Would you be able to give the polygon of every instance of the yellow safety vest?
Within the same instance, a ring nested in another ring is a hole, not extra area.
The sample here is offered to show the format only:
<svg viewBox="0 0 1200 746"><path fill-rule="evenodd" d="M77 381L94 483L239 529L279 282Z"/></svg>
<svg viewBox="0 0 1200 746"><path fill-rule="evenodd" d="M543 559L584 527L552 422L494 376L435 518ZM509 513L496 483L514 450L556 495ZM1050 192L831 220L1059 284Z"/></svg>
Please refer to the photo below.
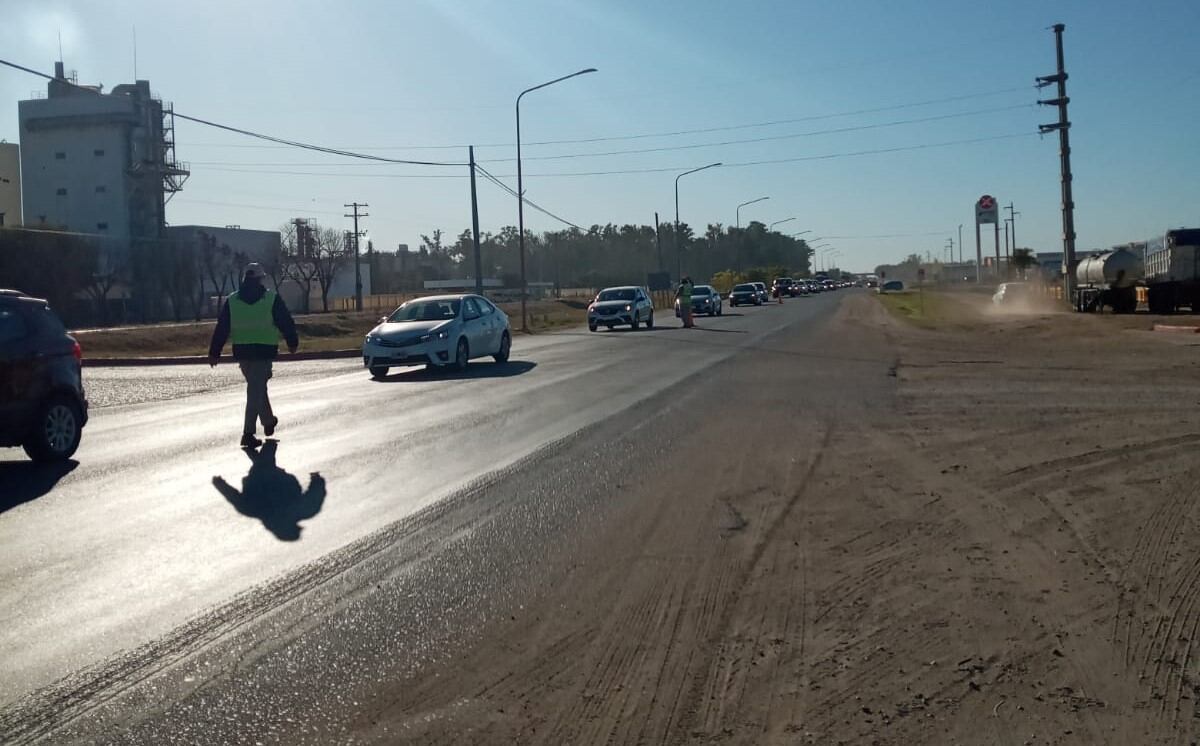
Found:
<svg viewBox="0 0 1200 746"><path fill-rule="evenodd" d="M247 345L252 344L278 346L279 332L274 322L273 311L275 292L267 290L261 299L252 304L244 302L236 292L229 297L228 302L230 312L231 338L233 345Z"/></svg>

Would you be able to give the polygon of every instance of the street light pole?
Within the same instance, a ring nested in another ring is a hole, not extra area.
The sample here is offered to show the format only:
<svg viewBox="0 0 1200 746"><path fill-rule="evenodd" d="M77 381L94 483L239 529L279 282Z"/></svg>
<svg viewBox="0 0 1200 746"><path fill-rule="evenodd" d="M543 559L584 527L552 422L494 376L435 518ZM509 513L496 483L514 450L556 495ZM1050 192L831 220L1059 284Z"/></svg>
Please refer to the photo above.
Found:
<svg viewBox="0 0 1200 746"><path fill-rule="evenodd" d="M962 264L963 262L963 247L962 234L963 224L958 224L958 233L959 239L958 243L959 249L959 263Z"/></svg>
<svg viewBox="0 0 1200 746"><path fill-rule="evenodd" d="M768 225L768 231L773 230L776 225L784 223L791 221L795 219L795 217L790 217L782 220L776 221Z"/></svg>
<svg viewBox="0 0 1200 746"><path fill-rule="evenodd" d="M674 237L674 246L677 259L677 281L682 280L682 263L679 242L679 228L680 224L679 213L679 180L684 176L715 167L722 166L721 161L687 171L676 176L675 181L675 220L673 233Z"/></svg>
<svg viewBox="0 0 1200 746"><path fill-rule="evenodd" d="M740 231L740 209L745 206L770 199L770 196L764 196L759 198L742 203L737 206L737 210L735 212L736 226Z"/></svg>
<svg viewBox="0 0 1200 746"><path fill-rule="evenodd" d="M740 210L742 207L769 199L768 195L739 204L735 212L735 220L736 226L739 232L735 245L735 252L734 271L740 271L740 253L741 245L743 241L743 237L740 233Z"/></svg>
<svg viewBox="0 0 1200 746"><path fill-rule="evenodd" d="M524 90L518 95L515 106L516 114L516 132L518 184L517 194L518 198L519 248L521 287L521 298L522 332L528 332L527 317L527 286L525 240L524 234L523 211L524 197L521 152L520 119L520 106L521 98L526 94L568 79L585 74L596 72L596 68L588 68Z"/></svg>

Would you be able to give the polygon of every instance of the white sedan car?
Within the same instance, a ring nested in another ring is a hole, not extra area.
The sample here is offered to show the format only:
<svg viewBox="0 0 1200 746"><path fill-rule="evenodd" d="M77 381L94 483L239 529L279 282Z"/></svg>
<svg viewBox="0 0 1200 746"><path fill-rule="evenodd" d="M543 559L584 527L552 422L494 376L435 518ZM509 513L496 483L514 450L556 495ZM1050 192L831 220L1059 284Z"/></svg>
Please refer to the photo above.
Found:
<svg viewBox="0 0 1200 746"><path fill-rule="evenodd" d="M367 334L363 346L364 365L376 380L385 377L390 367L399 366L424 365L438 369L450 367L460 371L465 370L470 359L491 356L498 363L507 362L511 351L511 333L508 317L486 298L470 293L419 298L404 303Z"/></svg>

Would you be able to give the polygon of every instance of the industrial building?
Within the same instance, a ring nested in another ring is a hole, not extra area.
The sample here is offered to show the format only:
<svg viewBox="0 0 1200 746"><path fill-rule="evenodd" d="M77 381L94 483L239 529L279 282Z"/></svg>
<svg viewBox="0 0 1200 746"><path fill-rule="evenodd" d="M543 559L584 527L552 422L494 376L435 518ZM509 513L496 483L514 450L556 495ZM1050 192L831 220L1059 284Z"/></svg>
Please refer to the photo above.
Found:
<svg viewBox="0 0 1200 746"><path fill-rule="evenodd" d="M151 92L148 80L117 86L107 93L97 86L80 86L65 75L62 62L55 63L55 79L48 82L46 97L19 101L20 158L25 224L32 227L47 227L83 233L94 233L122 239L160 239L165 227L165 204L189 176L188 168L174 160L173 113Z"/></svg>
<svg viewBox="0 0 1200 746"><path fill-rule="evenodd" d="M20 150L17 144L0 141L0 227L14 227L22 224L22 200L20 158Z"/></svg>

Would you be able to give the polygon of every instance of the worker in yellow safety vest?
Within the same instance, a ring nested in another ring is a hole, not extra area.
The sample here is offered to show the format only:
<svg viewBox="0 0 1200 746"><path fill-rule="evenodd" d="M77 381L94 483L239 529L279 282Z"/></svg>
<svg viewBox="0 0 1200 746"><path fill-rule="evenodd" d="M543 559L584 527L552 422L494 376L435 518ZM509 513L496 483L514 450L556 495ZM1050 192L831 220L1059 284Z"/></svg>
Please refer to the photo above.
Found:
<svg viewBox="0 0 1200 746"><path fill-rule="evenodd" d="M226 341L231 339L233 357L238 363L247 385L243 432L241 443L242 448L256 448L263 443L256 436L257 423L261 422L265 436L273 436L278 422L270 403L267 387L281 336L286 342L289 352L296 353L299 342L294 322L284 302L276 292L266 289L263 282L267 274L258 263L251 263L244 270L242 281L237 291L228 297L222 307L209 349L209 364L216 367Z"/></svg>

